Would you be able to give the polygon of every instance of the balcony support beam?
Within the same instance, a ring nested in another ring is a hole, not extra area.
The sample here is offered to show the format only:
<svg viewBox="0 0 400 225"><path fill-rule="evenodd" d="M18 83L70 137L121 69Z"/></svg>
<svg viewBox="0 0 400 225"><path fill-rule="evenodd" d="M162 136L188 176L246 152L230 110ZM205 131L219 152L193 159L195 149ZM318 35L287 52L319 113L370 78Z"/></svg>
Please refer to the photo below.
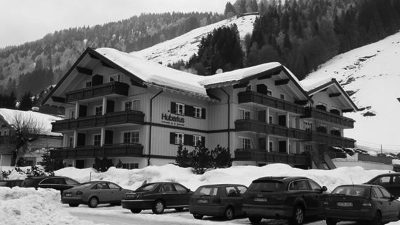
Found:
<svg viewBox="0 0 400 225"><path fill-rule="evenodd" d="M77 137L78 135L77 130L74 130L73 137L73 148L76 148L77 146Z"/></svg>
<svg viewBox="0 0 400 225"><path fill-rule="evenodd" d="M105 115L107 110L107 97L104 96L102 99L102 115Z"/></svg>
<svg viewBox="0 0 400 225"><path fill-rule="evenodd" d="M77 119L79 116L79 103L77 100L75 103L75 110L74 119Z"/></svg>
<svg viewBox="0 0 400 225"><path fill-rule="evenodd" d="M101 137L100 146L103 147L105 143L105 129L103 126L101 129Z"/></svg>

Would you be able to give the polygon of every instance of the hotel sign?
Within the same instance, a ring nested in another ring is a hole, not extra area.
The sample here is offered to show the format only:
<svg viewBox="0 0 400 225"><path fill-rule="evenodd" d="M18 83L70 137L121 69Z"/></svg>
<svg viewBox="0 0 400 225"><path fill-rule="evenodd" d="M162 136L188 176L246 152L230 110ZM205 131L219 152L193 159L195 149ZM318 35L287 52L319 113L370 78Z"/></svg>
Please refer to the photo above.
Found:
<svg viewBox="0 0 400 225"><path fill-rule="evenodd" d="M164 123L171 125L180 126L184 126L184 122L185 122L184 118L176 115L166 114L168 113L162 113L161 116L161 122Z"/></svg>

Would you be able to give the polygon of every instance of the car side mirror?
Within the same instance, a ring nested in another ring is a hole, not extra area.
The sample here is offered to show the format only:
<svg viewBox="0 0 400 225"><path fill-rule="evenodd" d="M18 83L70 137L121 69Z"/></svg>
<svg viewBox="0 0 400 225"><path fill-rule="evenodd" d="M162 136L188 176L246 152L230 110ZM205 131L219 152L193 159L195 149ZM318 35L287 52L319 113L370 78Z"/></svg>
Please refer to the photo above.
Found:
<svg viewBox="0 0 400 225"><path fill-rule="evenodd" d="M324 192L326 192L327 191L327 187L325 186L324 185L321 189L321 193Z"/></svg>
<svg viewBox="0 0 400 225"><path fill-rule="evenodd" d="M391 195L389 199L391 201L397 200L396 199L396 197L392 195Z"/></svg>

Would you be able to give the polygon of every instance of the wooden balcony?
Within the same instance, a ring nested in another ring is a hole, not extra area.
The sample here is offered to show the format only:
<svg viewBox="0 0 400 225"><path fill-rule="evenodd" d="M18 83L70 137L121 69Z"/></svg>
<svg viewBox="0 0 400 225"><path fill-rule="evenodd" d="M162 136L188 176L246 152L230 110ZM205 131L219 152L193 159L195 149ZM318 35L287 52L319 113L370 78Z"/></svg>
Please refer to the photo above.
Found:
<svg viewBox="0 0 400 225"><path fill-rule="evenodd" d="M235 124L236 131L249 131L257 133L263 133L271 135L275 135L279 136L299 139L304 140L306 140L310 138L310 133L309 133L304 130L289 128L286 127L273 124L269 124L264 122L262 122L255 120L237 120L236 119Z"/></svg>
<svg viewBox="0 0 400 225"><path fill-rule="evenodd" d="M115 94L118 95L122 95L127 96L129 91L129 85L125 83L119 82L109 82L111 83L107 83L91 87L81 89L72 91L66 93L66 102L72 102L87 99Z"/></svg>
<svg viewBox="0 0 400 225"><path fill-rule="evenodd" d="M251 103L251 102L259 104L278 109L295 113L303 115L305 111L304 107L284 100L276 98L266 95L252 91L244 91L246 92L242 92L238 93L238 102L241 103Z"/></svg>
<svg viewBox="0 0 400 225"><path fill-rule="evenodd" d="M99 158L106 157L110 158L111 157L139 157L143 156L143 146L140 144L113 144L109 145L102 146L83 146L75 148L57 148L50 151L51 158L56 159L66 159L87 158L94 158L98 157Z"/></svg>
<svg viewBox="0 0 400 225"><path fill-rule="evenodd" d="M251 149L245 150L241 149L237 149L235 152L235 160L242 161L253 161L269 163L283 163L295 166L300 166L306 168L311 165L311 163L310 156L306 154L290 154L275 152L267 152L266 150L258 149Z"/></svg>
<svg viewBox="0 0 400 225"><path fill-rule="evenodd" d="M340 125L347 128L354 128L354 120L350 118L349 118L339 115L329 112L318 109L312 108L307 108L306 107L304 116L301 117L306 118L312 118L325 121L331 123L335 124Z"/></svg>
<svg viewBox="0 0 400 225"><path fill-rule="evenodd" d="M95 116L81 117L76 119L72 119L60 120L52 123L52 132L58 132L68 130L81 129L85 128L100 127L111 125L126 124L126 123L137 124L144 124L144 113L139 111L131 111L125 111L109 113L101 116Z"/></svg>
<svg viewBox="0 0 400 225"><path fill-rule="evenodd" d="M310 141L325 144L329 146L338 146L346 148L354 148L355 140L350 138L347 138L339 136L328 134L317 132L312 132L310 136L309 142Z"/></svg>

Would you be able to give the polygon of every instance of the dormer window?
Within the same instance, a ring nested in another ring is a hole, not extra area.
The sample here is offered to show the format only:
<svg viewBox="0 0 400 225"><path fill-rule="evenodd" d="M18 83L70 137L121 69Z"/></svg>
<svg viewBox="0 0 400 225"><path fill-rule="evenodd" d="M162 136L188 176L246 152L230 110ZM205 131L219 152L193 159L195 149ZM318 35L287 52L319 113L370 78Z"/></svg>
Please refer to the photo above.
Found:
<svg viewBox="0 0 400 225"><path fill-rule="evenodd" d="M120 75L118 74L114 74L116 75L111 75L109 79L110 82L119 82L120 80Z"/></svg>

